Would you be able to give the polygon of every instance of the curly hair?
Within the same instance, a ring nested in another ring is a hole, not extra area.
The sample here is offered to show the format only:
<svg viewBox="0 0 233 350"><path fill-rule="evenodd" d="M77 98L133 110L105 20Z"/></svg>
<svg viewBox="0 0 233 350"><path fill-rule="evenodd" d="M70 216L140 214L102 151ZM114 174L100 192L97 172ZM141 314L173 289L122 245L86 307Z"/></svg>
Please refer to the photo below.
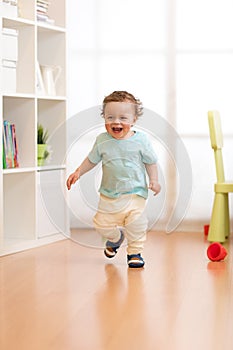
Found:
<svg viewBox="0 0 233 350"><path fill-rule="evenodd" d="M114 91L109 95L104 98L103 103L101 115L104 116L105 107L107 103L112 102L127 102L131 103L135 105L135 114L137 119L143 114L143 110L142 103L140 100L135 98L132 94L125 91Z"/></svg>

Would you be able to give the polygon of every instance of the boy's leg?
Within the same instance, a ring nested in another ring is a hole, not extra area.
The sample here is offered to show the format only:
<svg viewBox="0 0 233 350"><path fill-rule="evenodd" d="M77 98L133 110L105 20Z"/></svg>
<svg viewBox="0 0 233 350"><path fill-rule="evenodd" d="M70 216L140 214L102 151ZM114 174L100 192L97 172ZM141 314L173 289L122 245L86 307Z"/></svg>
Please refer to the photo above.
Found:
<svg viewBox="0 0 233 350"><path fill-rule="evenodd" d="M115 256L118 250L124 239L123 231L119 229L119 226L122 226L124 215L120 211L117 205L118 201L107 198L103 196L100 196L100 199L97 213L94 217L93 221L96 231L104 238L105 242L106 249L105 247L105 255L110 258Z"/></svg>
<svg viewBox="0 0 233 350"><path fill-rule="evenodd" d="M121 232L117 225L112 222L106 218L107 214L103 215L102 213L97 213L94 217L93 221L96 231L103 237L105 241L108 240L112 242L116 242L120 239L121 235Z"/></svg>
<svg viewBox="0 0 233 350"><path fill-rule="evenodd" d="M130 255L133 254L138 254L142 253L146 239L147 230L148 226L148 221L145 212L145 206L146 202L144 198L135 195L134 201L132 203L132 207L125 221L125 235L128 241L127 253Z"/></svg>
<svg viewBox="0 0 233 350"><path fill-rule="evenodd" d="M142 252L144 247L144 244L146 240L146 235L147 219L146 219L143 214L140 218L138 218L132 223L126 226L127 227L125 233L128 241L127 252L127 258L128 266L131 268L139 268L143 267L145 263L141 255ZM141 226L141 231L140 229Z"/></svg>
<svg viewBox="0 0 233 350"><path fill-rule="evenodd" d="M144 248L144 244L146 240L147 230L147 226L148 222L146 217L144 214L140 214L142 215L136 217L134 221L131 222L125 226L125 235L128 241L128 245L127 250L128 255L135 254L141 254ZM135 217L135 213L131 213L130 217Z"/></svg>
<svg viewBox="0 0 233 350"><path fill-rule="evenodd" d="M103 215L96 215L99 213L97 213L93 220L96 231L105 239L105 248L104 252L107 257L110 258L114 257L116 255L118 250L120 246L124 240L124 235L122 230L115 226L113 228L110 223L106 226L102 224L101 216L103 220Z"/></svg>
<svg viewBox="0 0 233 350"><path fill-rule="evenodd" d="M134 200L132 204L133 208L132 209L127 217L125 225L125 235L128 241L127 252L127 258L129 267L135 268L144 266L144 261L141 255L144 248L144 244L146 240L146 236L147 232L148 222L147 218L145 214L145 204L146 202L144 198L137 196Z"/></svg>
<svg viewBox="0 0 233 350"><path fill-rule="evenodd" d="M105 255L109 257L115 256L119 247L123 241L124 237L119 227L125 226L125 232L128 242L127 255L128 253L128 263L130 267L143 267L144 262L140 255L143 250L145 239L146 241L147 223L147 219L145 213L144 213L146 201L144 198L134 195L125 196L116 200L107 198L101 195L97 212L93 220L96 231L104 237L106 241ZM130 263L131 258L134 260L140 259L139 263L134 266L134 263ZM112 251L109 253L109 249Z"/></svg>

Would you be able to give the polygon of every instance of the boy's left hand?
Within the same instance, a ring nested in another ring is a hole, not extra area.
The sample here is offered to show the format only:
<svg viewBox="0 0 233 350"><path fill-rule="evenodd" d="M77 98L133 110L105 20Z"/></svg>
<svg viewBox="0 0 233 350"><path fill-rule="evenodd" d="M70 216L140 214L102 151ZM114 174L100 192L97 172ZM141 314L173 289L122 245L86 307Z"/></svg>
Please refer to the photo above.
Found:
<svg viewBox="0 0 233 350"><path fill-rule="evenodd" d="M154 193L154 195L156 195L161 191L161 187L159 183L156 181L151 181L149 184L148 188L152 190Z"/></svg>

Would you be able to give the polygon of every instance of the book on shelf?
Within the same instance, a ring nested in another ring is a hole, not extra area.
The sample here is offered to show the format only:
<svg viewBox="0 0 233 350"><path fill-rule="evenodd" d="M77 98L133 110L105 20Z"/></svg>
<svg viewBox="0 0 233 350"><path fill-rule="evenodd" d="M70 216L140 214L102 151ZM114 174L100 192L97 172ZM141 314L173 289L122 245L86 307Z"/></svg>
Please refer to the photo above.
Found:
<svg viewBox="0 0 233 350"><path fill-rule="evenodd" d="M48 5L52 2L45 0L37 0L37 5L40 4L48 7Z"/></svg>
<svg viewBox="0 0 233 350"><path fill-rule="evenodd" d="M6 120L4 120L3 125L3 133L2 137L3 141L3 169L6 169L19 167L18 156L18 148L17 141L15 124L10 122Z"/></svg>
<svg viewBox="0 0 233 350"><path fill-rule="evenodd" d="M44 0L37 0L36 10L37 16L37 20L45 23L53 25L55 23L54 19L51 19L48 14L49 7L50 3L50 1Z"/></svg>
<svg viewBox="0 0 233 350"><path fill-rule="evenodd" d="M47 10L45 11L47 11L49 7L50 3L49 1L41 1L43 0L39 1L39 0L37 2L37 9Z"/></svg>
<svg viewBox="0 0 233 350"><path fill-rule="evenodd" d="M51 19L48 15L44 15L39 13L37 13L37 20L42 22L45 23L49 24L54 25L55 21L56 20Z"/></svg>

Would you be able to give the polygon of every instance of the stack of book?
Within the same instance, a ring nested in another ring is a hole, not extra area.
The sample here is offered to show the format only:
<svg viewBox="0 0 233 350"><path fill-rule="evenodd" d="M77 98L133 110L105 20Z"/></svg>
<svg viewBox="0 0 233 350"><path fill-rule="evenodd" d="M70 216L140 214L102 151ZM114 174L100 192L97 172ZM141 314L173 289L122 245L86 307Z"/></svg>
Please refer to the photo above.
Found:
<svg viewBox="0 0 233 350"><path fill-rule="evenodd" d="M3 0L3 2L7 3L12 6L17 6L18 2L18 0Z"/></svg>
<svg viewBox="0 0 233 350"><path fill-rule="evenodd" d="M3 125L3 169L14 168L19 167L18 156L18 152L17 141L16 137L15 124L11 123L8 121L4 120Z"/></svg>
<svg viewBox="0 0 233 350"><path fill-rule="evenodd" d="M18 15L18 9L17 4L18 6L18 0L0 0L0 11L2 16L7 17L17 17Z"/></svg>
<svg viewBox="0 0 233 350"><path fill-rule="evenodd" d="M49 7L50 3L50 1L44 0L37 0L37 9L36 7L37 13L37 20L40 21L50 24L54 24L54 20L49 17L48 12Z"/></svg>

